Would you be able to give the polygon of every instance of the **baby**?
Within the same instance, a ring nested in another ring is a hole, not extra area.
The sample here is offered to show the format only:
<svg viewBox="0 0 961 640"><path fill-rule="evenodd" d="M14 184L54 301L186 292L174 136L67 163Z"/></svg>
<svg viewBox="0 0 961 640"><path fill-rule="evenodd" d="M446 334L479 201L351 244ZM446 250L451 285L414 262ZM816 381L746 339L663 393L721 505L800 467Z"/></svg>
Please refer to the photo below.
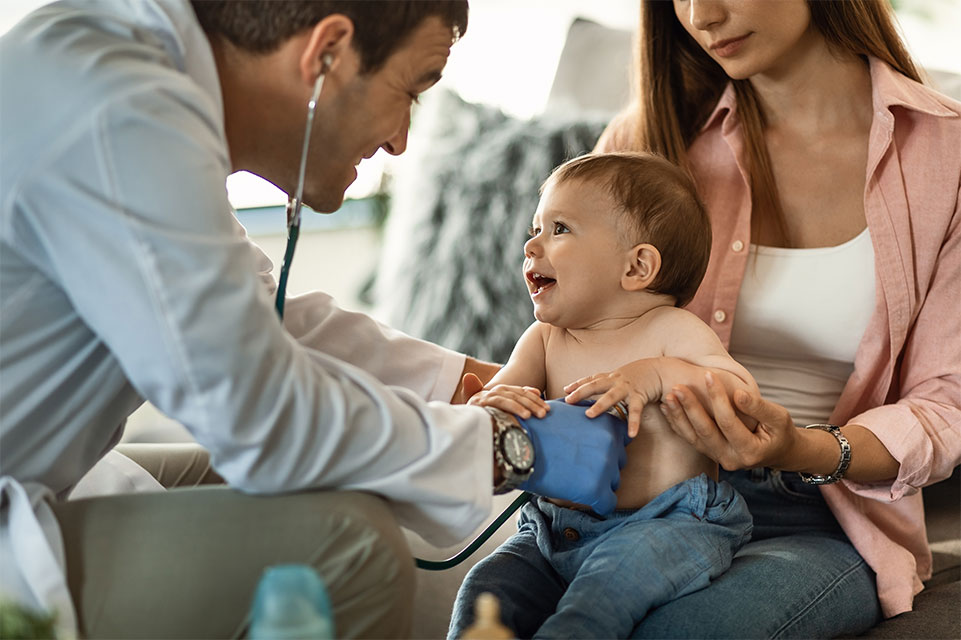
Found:
<svg viewBox="0 0 961 640"><path fill-rule="evenodd" d="M718 464L700 453L674 432L656 406L675 384L684 384L705 394L706 385L722 385L729 394L738 387L756 393L756 385L748 372L730 357L712 330L694 315L680 308L692 298L706 270L711 244L710 222L688 174L666 160L649 153L588 154L561 165L545 182L525 250L524 273L537 318L519 340L506 366L469 402L501 409L521 416L542 415L550 408L540 396L574 398L600 394L588 415L625 405L630 442L613 515L604 519L583 506L541 498L523 507L517 533L469 573L458 594L448 636L455 639L472 620L472 604L480 592L493 592L500 600L505 621L520 637L626 638L650 609L702 587L729 567L734 552L751 537L751 518L743 499L726 483L717 483Z"/></svg>

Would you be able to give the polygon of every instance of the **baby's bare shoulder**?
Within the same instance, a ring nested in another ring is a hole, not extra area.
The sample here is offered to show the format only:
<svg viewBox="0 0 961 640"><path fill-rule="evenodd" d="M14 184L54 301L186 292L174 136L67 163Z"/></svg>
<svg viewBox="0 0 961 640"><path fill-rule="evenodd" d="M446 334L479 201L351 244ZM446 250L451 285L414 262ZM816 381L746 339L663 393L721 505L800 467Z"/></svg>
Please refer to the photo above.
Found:
<svg viewBox="0 0 961 640"><path fill-rule="evenodd" d="M700 331L704 328L711 330L700 318L686 309L670 306L662 306L651 310L644 315L648 317L648 328L658 328L667 327L675 332L682 330Z"/></svg>
<svg viewBox="0 0 961 640"><path fill-rule="evenodd" d="M712 329L696 315L684 309L673 307L662 307L654 310L647 328L649 339L657 340L662 346L664 355L670 355L687 358L696 356L713 354L723 350L720 341Z"/></svg>

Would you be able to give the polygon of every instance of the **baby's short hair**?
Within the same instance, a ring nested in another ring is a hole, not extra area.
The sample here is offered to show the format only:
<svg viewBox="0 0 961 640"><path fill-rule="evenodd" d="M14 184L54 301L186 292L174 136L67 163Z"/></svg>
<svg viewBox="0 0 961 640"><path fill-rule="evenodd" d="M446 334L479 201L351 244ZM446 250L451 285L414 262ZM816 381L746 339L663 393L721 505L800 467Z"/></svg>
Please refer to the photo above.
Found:
<svg viewBox="0 0 961 640"><path fill-rule="evenodd" d="M575 158L557 167L544 184L542 190L551 184L579 180L593 183L606 189L618 206L631 236L627 239L632 245L641 242L650 243L658 249L662 258L661 268L650 288L656 292L673 296L679 308L692 299L705 273L710 255L712 238L710 221L692 178L685 170L656 154L644 152L589 154Z"/></svg>

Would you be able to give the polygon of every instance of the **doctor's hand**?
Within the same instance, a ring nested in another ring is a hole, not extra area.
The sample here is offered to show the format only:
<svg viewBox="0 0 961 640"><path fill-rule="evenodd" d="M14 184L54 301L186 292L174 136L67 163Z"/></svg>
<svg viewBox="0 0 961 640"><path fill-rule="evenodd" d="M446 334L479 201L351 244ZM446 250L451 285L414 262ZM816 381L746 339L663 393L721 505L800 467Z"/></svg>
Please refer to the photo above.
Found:
<svg viewBox="0 0 961 640"><path fill-rule="evenodd" d="M467 373L463 375L460 385L460 392L461 398L460 403L468 403L474 395L483 390L484 383L475 373Z"/></svg>
<svg viewBox="0 0 961 640"><path fill-rule="evenodd" d="M501 384L497 384L489 388L482 388L472 395L468 401L468 404L477 406L492 407L514 414L519 418L528 418L532 416L543 418L549 410L548 404L541 396L541 392L533 387ZM468 382L468 377L471 373L464 376L464 387L465 391L473 386L473 382Z"/></svg>
<svg viewBox="0 0 961 640"><path fill-rule="evenodd" d="M685 385L677 385L666 394L661 409L673 430L700 452L715 460L727 471L760 467L768 467L785 470L798 469L799 432L786 408L762 398L759 394L738 389L733 394L733 405L725 389L709 375L705 375L705 381L710 407L709 412L695 394ZM756 420L757 424L751 428L738 415L743 414L750 421Z"/></svg>
<svg viewBox="0 0 961 640"><path fill-rule="evenodd" d="M547 404L551 407L544 418L517 419L530 435L535 451L534 471L530 478L519 487L526 491L548 497L567 500L589 506L599 515L607 515L613 512L616 502L615 492L619 485L620 471L626 461L625 447L629 441L625 422L607 413L591 418L585 415L583 405L568 404L561 400L550 400Z"/></svg>
<svg viewBox="0 0 961 640"><path fill-rule="evenodd" d="M470 398L483 388L500 369L501 365L477 360L467 356L462 373L460 382L455 390L451 400L451 404L466 404Z"/></svg>

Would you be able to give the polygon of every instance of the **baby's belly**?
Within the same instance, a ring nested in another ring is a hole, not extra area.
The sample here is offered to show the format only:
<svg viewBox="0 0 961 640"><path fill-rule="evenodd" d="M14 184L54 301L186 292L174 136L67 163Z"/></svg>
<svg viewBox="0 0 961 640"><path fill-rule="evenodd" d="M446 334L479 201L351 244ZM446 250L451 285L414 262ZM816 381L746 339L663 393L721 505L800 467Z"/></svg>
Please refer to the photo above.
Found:
<svg viewBox="0 0 961 640"><path fill-rule="evenodd" d="M717 463L700 453L692 446L676 435L655 405L649 405L643 412L640 432L627 447L627 462L621 472L619 489L616 493L618 509L636 509L645 505L662 492L678 483L703 473L716 480L718 473ZM558 504L576 508L587 508L567 501L554 501Z"/></svg>
<svg viewBox="0 0 961 640"><path fill-rule="evenodd" d="M660 493L681 482L704 473L716 481L718 473L718 465L675 434L664 417L656 407L650 406L645 409L642 427L638 436L627 446L627 464L621 471L620 487L616 493L618 509L635 509L644 506Z"/></svg>

